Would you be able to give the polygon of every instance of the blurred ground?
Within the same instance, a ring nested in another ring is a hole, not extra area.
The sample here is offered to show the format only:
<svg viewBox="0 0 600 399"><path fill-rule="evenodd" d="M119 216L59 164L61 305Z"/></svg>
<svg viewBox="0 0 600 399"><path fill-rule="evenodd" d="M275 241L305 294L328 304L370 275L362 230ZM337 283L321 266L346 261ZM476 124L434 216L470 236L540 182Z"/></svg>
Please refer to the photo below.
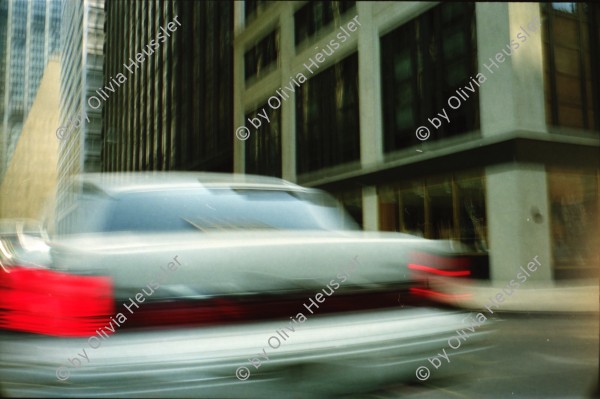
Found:
<svg viewBox="0 0 600 399"><path fill-rule="evenodd" d="M517 314L503 314L496 318L496 331L488 337L489 350L450 356L451 363L432 371L432 378L427 382L408 385L401 385L368 395L357 396L362 399L371 398L408 398L412 399L439 398L589 398L598 377L598 314L521 313Z"/></svg>
<svg viewBox="0 0 600 399"><path fill-rule="evenodd" d="M587 280L572 280L567 283L563 282L544 282L528 281L521 287L515 290L511 296L504 295L505 299L498 307L500 311L524 312L528 311L541 312L599 312L599 293L598 280L589 279ZM445 279L440 286L440 290L449 294L472 293L468 299L460 297L447 302L453 305L467 309L482 309L487 310L483 307L491 303L490 298L494 298L499 293L503 293L502 289L506 287L505 283L492 285L488 282L470 281L464 279L462 283L457 279ZM496 312L495 307L491 307L492 311Z"/></svg>

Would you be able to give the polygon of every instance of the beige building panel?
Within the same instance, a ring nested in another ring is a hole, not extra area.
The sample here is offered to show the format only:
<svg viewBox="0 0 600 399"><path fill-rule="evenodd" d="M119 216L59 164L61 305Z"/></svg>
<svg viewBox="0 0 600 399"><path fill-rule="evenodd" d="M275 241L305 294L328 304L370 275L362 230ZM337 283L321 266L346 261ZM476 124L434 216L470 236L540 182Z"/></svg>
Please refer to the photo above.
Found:
<svg viewBox="0 0 600 399"><path fill-rule="evenodd" d="M0 188L0 218L40 218L46 201L53 193L57 179L57 164L59 141L56 135L56 131L59 125L59 111L60 75L59 61L53 60L48 63L35 100L25 123L14 154Z"/></svg>

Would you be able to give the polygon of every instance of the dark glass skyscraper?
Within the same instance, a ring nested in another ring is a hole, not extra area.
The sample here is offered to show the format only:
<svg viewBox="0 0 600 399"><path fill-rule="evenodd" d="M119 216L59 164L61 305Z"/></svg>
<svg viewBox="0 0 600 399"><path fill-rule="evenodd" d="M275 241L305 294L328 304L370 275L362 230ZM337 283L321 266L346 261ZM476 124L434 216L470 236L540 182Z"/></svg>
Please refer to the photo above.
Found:
<svg viewBox="0 0 600 399"><path fill-rule="evenodd" d="M90 97L92 107L101 102L103 106L103 167L105 171L178 170L233 171L232 152L233 139L232 130L233 53L232 46L233 22L233 3L228 1L191 2L183 1L123 2L108 0L106 4L104 86Z"/></svg>

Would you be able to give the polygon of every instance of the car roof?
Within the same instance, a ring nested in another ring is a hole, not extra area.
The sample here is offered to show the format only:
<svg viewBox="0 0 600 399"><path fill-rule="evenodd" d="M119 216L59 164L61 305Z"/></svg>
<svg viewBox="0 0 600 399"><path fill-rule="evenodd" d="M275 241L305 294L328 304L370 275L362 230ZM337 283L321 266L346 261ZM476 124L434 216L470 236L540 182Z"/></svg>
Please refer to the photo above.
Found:
<svg viewBox="0 0 600 399"><path fill-rule="evenodd" d="M81 184L82 189L87 192L102 192L111 196L115 194L185 188L222 188L295 191L308 192L317 192L321 190L305 188L279 178L254 175L206 172L154 171L156 172L120 172L98 173L88 173L77 175L73 179L75 184Z"/></svg>

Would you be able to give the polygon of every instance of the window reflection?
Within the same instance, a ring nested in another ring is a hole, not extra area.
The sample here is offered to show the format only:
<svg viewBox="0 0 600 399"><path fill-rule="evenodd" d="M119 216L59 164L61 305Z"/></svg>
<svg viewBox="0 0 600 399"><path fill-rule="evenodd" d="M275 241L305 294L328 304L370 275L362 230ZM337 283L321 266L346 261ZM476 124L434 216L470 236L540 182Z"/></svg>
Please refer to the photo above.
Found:
<svg viewBox="0 0 600 399"><path fill-rule="evenodd" d="M401 198L401 204L400 208L401 212L400 219L400 223L401 231L422 237L425 236L425 197L423 187L417 187L410 189L402 190L400 194Z"/></svg>
<svg viewBox="0 0 600 399"><path fill-rule="evenodd" d="M246 23L252 20L263 12L271 5L276 1L258 0L246 0L244 10Z"/></svg>
<svg viewBox="0 0 600 399"><path fill-rule="evenodd" d="M309 1L294 14L295 34L295 44L297 45L312 37L335 20L340 21L342 15L347 11L355 7L355 1Z"/></svg>
<svg viewBox="0 0 600 399"><path fill-rule="evenodd" d="M600 49L600 8L599 4L569 3L554 3L541 6L544 17L544 59L546 110L547 120L550 125L587 129L600 130L600 85L597 74L592 73L600 68L600 60L598 56Z"/></svg>
<svg viewBox="0 0 600 399"><path fill-rule="evenodd" d="M485 199L485 193L481 178L475 179L469 179L457 180L459 211L460 240L465 243L471 246L477 251L488 251Z"/></svg>
<svg viewBox="0 0 600 399"><path fill-rule="evenodd" d="M548 176L551 213L551 236L556 278L576 278L594 274L594 270L600 262L598 248L600 248L600 232L597 224L599 208L598 187L598 176L592 172L574 171L555 171L550 172Z"/></svg>
<svg viewBox="0 0 600 399"><path fill-rule="evenodd" d="M383 115L384 125L384 148L386 152L391 152L419 143L414 133L419 124L439 112L446 104L448 98L456 94L455 90L469 84L469 79L477 75L477 56L474 5L466 3L446 3L438 6L394 30L381 38L381 69L382 81L387 82L382 87L384 103ZM453 112L453 120L451 124L443 124L430 139L437 139L456 135L479 129L479 102L476 93L457 110Z"/></svg>
<svg viewBox="0 0 600 399"><path fill-rule="evenodd" d="M440 239L456 239L455 235L453 231L454 224L453 219L453 211L452 188L450 181L447 181L442 184L433 185L428 187L429 207L429 214L427 230L429 238Z"/></svg>
<svg viewBox="0 0 600 399"><path fill-rule="evenodd" d="M554 2L550 4L554 10L556 10L568 13L576 13L576 3L570 2Z"/></svg>
<svg viewBox="0 0 600 399"><path fill-rule="evenodd" d="M259 43L245 53L244 58L245 78L247 81L253 78L258 79L262 77L272 70L278 58L279 50L279 31L277 30L272 32L258 42Z"/></svg>
<svg viewBox="0 0 600 399"><path fill-rule="evenodd" d="M446 176L440 180L417 180L409 182L403 182L399 187L389 186L381 186L378 191L380 202L380 228L385 231L397 231L432 239L452 239L463 243L474 252L484 253L488 251L486 211L484 181L483 176Z"/></svg>
<svg viewBox="0 0 600 399"><path fill-rule="evenodd" d="M311 78L297 89L296 112L297 134L297 170L299 174L316 171L321 169L359 160L360 151L359 142L358 78L358 62L356 52L342 61Z"/></svg>
<svg viewBox="0 0 600 399"><path fill-rule="evenodd" d="M246 167L246 173L281 177L282 173L281 152L281 108L274 110L266 103L255 111L246 115L246 121L250 118L255 118L262 119L262 116L257 116L258 112L262 114L266 112L269 122L264 121L258 129L248 126L250 129L250 137L245 141Z"/></svg>

